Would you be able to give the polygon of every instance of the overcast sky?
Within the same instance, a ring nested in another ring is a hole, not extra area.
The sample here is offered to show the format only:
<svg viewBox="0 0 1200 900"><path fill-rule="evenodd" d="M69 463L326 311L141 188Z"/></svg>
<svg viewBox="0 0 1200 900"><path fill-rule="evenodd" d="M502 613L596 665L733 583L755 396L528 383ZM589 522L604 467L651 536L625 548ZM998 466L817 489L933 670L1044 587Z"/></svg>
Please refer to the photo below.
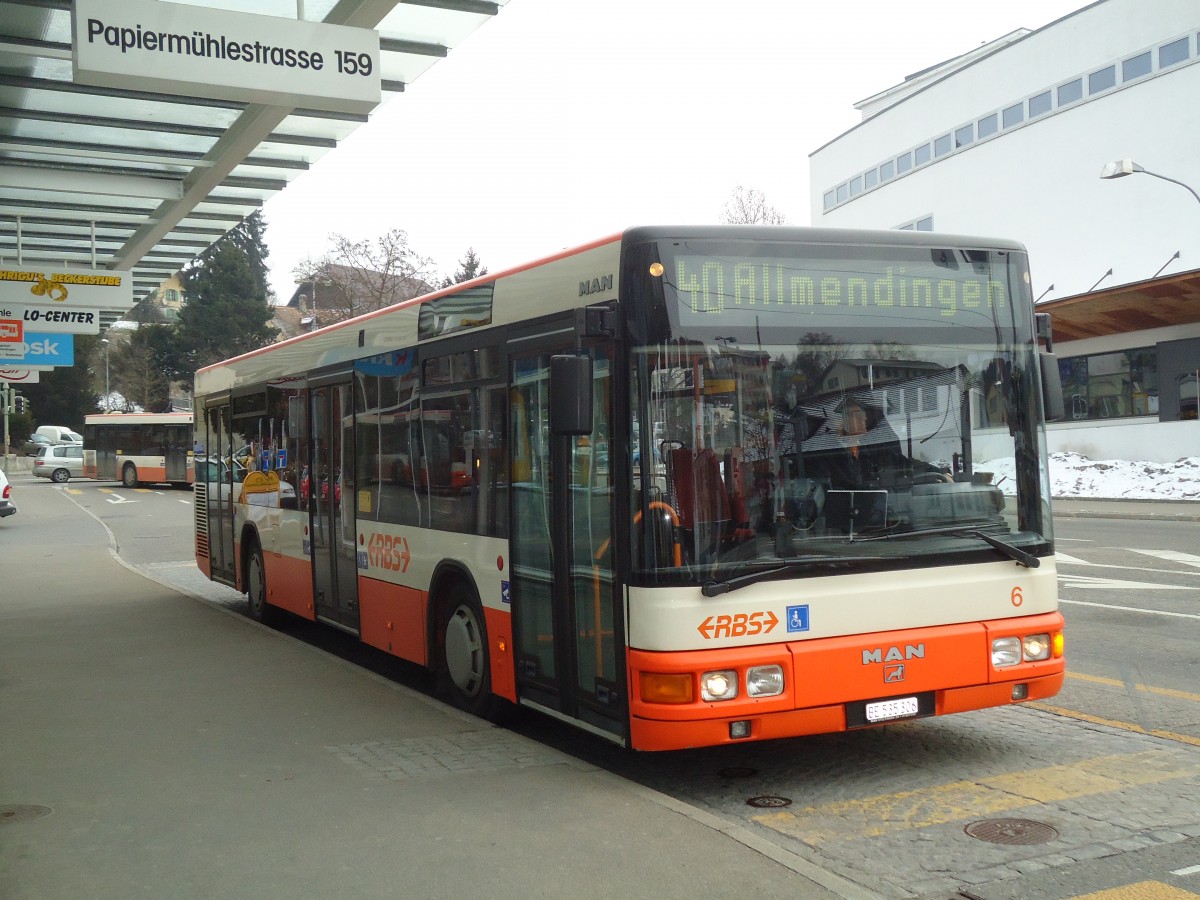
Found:
<svg viewBox="0 0 1200 900"><path fill-rule="evenodd" d="M714 223L737 185L758 190L795 225L809 225L808 154L860 121L854 103L900 82L904 77L1023 27L1035 29L1088 4L1077 0L838 0L510 0L495 17L372 115L355 133L265 205L272 285L281 302L292 295L297 262L326 253L331 232L359 241L402 227L416 253L432 258L439 275L454 271L470 246L493 273L639 224Z"/></svg>

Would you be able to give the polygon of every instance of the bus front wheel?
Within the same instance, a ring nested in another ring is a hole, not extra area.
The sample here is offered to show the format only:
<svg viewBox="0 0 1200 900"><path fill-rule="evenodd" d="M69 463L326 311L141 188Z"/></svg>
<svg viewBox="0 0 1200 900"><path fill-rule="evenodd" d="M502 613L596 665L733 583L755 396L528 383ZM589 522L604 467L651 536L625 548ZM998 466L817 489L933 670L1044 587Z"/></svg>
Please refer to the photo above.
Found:
<svg viewBox="0 0 1200 900"><path fill-rule="evenodd" d="M139 483L138 479L136 466L131 463L125 465L122 471L122 485L128 488L133 488L137 487Z"/></svg>
<svg viewBox="0 0 1200 900"><path fill-rule="evenodd" d="M438 674L442 689L459 708L471 714L487 719L493 719L498 713L499 701L491 694L490 663L485 621L480 606L471 589L460 582L450 590L441 629L441 663Z"/></svg>

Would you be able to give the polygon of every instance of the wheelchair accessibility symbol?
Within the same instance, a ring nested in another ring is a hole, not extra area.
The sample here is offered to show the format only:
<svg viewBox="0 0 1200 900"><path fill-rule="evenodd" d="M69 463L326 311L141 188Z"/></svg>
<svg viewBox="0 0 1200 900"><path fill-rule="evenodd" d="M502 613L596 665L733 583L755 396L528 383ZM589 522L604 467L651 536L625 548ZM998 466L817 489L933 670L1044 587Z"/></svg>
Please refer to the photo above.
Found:
<svg viewBox="0 0 1200 900"><path fill-rule="evenodd" d="M786 612L787 631L790 633L795 632L804 632L808 631L810 627L809 616L809 606L806 604L795 606L788 606Z"/></svg>

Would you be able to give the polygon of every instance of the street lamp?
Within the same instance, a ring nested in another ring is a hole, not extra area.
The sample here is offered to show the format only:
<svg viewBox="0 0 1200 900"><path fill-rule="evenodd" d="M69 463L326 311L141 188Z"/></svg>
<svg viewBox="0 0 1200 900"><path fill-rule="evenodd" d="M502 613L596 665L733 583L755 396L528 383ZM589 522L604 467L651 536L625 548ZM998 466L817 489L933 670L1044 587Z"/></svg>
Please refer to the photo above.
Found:
<svg viewBox="0 0 1200 900"><path fill-rule="evenodd" d="M1189 191L1198 202L1200 202L1200 195L1193 188L1181 181L1148 170L1131 159L1123 159L1106 164L1099 175L1103 179L1114 179L1137 173L1145 174L1179 185Z"/></svg>
<svg viewBox="0 0 1200 900"><path fill-rule="evenodd" d="M104 348L105 364L105 389L104 408L105 412L110 412L109 368L109 340L102 337L101 342Z"/></svg>

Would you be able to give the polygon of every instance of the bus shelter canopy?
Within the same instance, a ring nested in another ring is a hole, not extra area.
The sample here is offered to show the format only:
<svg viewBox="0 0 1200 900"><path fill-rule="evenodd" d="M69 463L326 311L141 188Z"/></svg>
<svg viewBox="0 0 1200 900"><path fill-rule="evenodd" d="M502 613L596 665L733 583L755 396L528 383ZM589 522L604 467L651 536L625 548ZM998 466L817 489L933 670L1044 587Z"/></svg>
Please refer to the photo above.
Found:
<svg viewBox="0 0 1200 900"><path fill-rule="evenodd" d="M366 121L365 113L297 108L78 83L73 78L72 0L0 0L0 263L132 271L134 303L146 297ZM269 0L173 0L177 3L377 30L380 38L380 86L383 100L399 92L499 10L506 0ZM100 317L103 327L120 318L121 310L105 310Z"/></svg>

